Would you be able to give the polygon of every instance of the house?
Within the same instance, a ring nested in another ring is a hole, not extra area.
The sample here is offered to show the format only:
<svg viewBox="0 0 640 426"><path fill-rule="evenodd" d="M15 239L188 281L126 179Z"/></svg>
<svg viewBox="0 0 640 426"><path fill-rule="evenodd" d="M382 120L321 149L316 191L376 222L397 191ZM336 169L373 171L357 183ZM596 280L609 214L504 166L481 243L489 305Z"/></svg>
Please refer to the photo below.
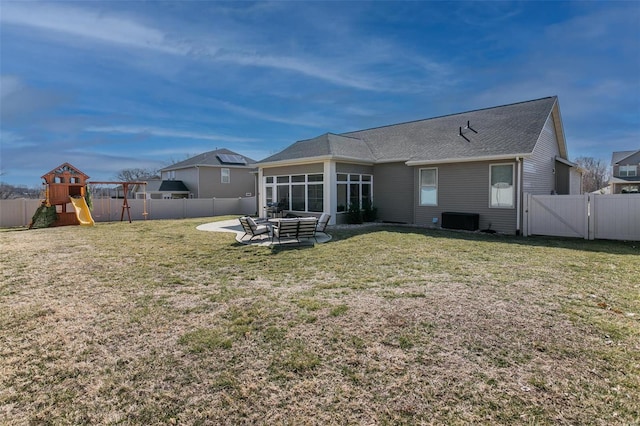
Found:
<svg viewBox="0 0 640 426"><path fill-rule="evenodd" d="M184 183L180 180L179 180L146 179L147 185L136 185L132 190L135 199L176 199L189 198L191 193Z"/></svg>
<svg viewBox="0 0 640 426"><path fill-rule="evenodd" d="M612 176L609 183L611 189L610 194L633 193L640 193L640 177L639 173L640 165L640 149L633 151L625 151L613 152L611 164L612 168Z"/></svg>
<svg viewBox="0 0 640 426"><path fill-rule="evenodd" d="M161 169L161 185L156 192L178 194L183 194L186 188L192 198L228 198L251 197L256 195L255 160L226 149L218 149L213 151L206 152Z"/></svg>
<svg viewBox="0 0 640 426"><path fill-rule="evenodd" d="M259 205L264 207L273 202L282 202L288 211L301 215L327 213L332 214L332 223L345 223L349 205L363 206L372 203L377 208L378 220L427 226L440 226L447 213L468 214L477 219L477 227L505 233L521 233L523 193L540 194L568 194L579 191L581 175L576 166L569 161L558 99L554 96L529 101L341 134L328 133L311 139L299 141L258 163Z"/></svg>

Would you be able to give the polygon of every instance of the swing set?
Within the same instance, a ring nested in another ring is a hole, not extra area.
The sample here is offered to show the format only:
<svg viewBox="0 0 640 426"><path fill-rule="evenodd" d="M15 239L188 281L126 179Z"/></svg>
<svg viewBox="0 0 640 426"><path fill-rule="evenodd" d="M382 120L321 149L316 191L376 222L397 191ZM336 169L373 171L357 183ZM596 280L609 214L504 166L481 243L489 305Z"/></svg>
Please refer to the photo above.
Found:
<svg viewBox="0 0 640 426"><path fill-rule="evenodd" d="M123 196L123 201L120 219L120 221L124 221L125 210L130 224L132 222L131 218L130 209L127 196L130 185L141 185L143 188L143 211L142 215L146 221L148 215L147 208L146 186L148 182L133 182L129 181L125 182L119 181L92 181L87 183L87 185L118 185L122 186ZM101 197L101 203L104 203L104 191L102 191ZM101 204L101 211L104 212L103 206ZM116 192L116 198L118 198L118 194ZM111 198L110 196L105 198Z"/></svg>

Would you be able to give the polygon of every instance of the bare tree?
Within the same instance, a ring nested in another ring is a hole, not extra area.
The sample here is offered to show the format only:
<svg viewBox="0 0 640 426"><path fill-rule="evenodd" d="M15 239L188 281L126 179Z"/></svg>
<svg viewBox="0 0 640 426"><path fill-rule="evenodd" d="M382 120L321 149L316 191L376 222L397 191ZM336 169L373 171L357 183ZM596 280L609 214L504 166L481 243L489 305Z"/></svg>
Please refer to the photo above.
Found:
<svg viewBox="0 0 640 426"><path fill-rule="evenodd" d="M158 170L154 169L138 168L132 168L130 169L123 169L119 171L117 175L115 175L115 179L119 181L128 182L142 181L150 179L156 179L160 177Z"/></svg>
<svg viewBox="0 0 640 426"><path fill-rule="evenodd" d="M605 187L608 181L608 166L600 159L596 159L592 157L579 157L575 159L575 163L583 170L583 190L585 193L597 191Z"/></svg>
<svg viewBox="0 0 640 426"><path fill-rule="evenodd" d="M39 198L41 193L41 189L37 188L30 188L26 186L22 185L17 186L1 182L0 181L0 199L30 198L35 199Z"/></svg>

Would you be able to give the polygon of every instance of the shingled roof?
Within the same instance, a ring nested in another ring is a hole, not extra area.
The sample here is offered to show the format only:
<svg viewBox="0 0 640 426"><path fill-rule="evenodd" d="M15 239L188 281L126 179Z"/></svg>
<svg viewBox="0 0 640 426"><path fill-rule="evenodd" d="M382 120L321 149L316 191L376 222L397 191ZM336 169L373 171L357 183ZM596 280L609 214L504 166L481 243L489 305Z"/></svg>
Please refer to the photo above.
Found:
<svg viewBox="0 0 640 426"><path fill-rule="evenodd" d="M218 166L225 167L234 166L253 167L256 161L248 157L236 153L227 149L219 149L207 152L195 156L162 169L162 171L166 171L192 167L199 166ZM243 158L246 162L246 165L233 163L233 164L221 161L219 157L225 155L238 156Z"/></svg>
<svg viewBox="0 0 640 426"><path fill-rule="evenodd" d="M632 156L638 153L640 153L640 150L637 150L633 151L621 151L613 152L612 157L611 166L615 165Z"/></svg>
<svg viewBox="0 0 640 426"><path fill-rule="evenodd" d="M396 161L415 162L462 161L477 158L492 158L531 154L547 120L557 103L557 97L553 96L540 99L444 116L335 135L330 133L311 139L297 142L280 152L261 161L265 163L328 156L338 159L355 158L372 163Z"/></svg>

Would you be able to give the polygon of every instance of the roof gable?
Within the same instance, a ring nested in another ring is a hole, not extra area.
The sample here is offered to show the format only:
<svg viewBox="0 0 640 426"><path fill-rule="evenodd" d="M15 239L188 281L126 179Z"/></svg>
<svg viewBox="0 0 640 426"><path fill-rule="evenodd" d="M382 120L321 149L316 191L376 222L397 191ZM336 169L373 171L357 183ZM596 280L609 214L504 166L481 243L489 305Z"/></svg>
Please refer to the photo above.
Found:
<svg viewBox="0 0 640 426"><path fill-rule="evenodd" d="M636 150L634 151L623 151L613 152L612 157L611 166L616 165L624 161L629 159L637 154L640 154L640 150ZM635 164L636 162L631 161L631 164Z"/></svg>
<svg viewBox="0 0 640 426"><path fill-rule="evenodd" d="M80 175L87 179L90 177L84 173L74 166L67 162L66 162L46 173L40 178L44 179L51 175L60 175L64 173L69 173L73 175Z"/></svg>

